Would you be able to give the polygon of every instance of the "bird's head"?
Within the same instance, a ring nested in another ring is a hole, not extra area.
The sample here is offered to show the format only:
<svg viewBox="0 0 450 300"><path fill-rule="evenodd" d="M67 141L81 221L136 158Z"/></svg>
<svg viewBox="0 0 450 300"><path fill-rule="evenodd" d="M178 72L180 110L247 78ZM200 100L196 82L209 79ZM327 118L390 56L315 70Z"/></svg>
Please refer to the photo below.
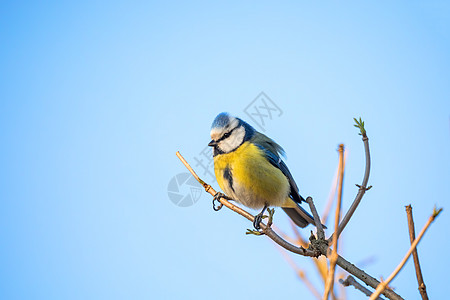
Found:
<svg viewBox="0 0 450 300"><path fill-rule="evenodd" d="M239 147L243 142L247 140L253 135L254 129L249 125L240 119L223 112L218 115L213 122L211 128L211 141L208 146L214 147L214 155L222 153L228 153L233 151Z"/></svg>

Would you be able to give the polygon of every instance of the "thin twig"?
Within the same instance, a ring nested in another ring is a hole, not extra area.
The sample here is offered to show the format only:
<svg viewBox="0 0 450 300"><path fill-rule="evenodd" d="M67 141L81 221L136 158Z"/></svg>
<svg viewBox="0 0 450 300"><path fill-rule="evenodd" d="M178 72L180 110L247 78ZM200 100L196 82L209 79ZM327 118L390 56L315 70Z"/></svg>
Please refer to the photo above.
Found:
<svg viewBox="0 0 450 300"><path fill-rule="evenodd" d="M284 240L271 229L267 227L264 223L261 223L261 227L264 233L275 242L284 248L291 252L306 256L315 257L322 255L329 256L327 243L322 244L319 249L307 249L293 245ZM354 265L342 257L338 255L337 263L340 267L367 284L375 289L379 285L379 281ZM191 167L178 151L176 155L187 168L200 184L204 187L205 191L214 196L218 193L208 184L201 180ZM253 223L254 216L239 207L235 206L224 198L220 198L219 200L223 205L248 219ZM394 292L390 290L386 290L382 293L392 300L402 300L404 299Z"/></svg>
<svg viewBox="0 0 450 300"><path fill-rule="evenodd" d="M375 278L366 273L362 270L358 268L354 265L341 256L338 256L337 265L349 273L373 288L376 289L380 282ZM389 299L394 300L403 300L403 298L390 289L386 289L381 293Z"/></svg>
<svg viewBox="0 0 450 300"><path fill-rule="evenodd" d="M362 122L360 118L359 122L355 119L357 125L354 125L359 128L361 133L360 133L363 137L362 139L364 143L365 151L365 156L366 160L365 171L364 177L362 183L359 187L358 193L349 209L343 219L338 230L333 234L337 234L338 238L346 226L359 204L363 196L368 189L367 185L369 177L370 171L370 155L368 139L364 126L364 122ZM332 241L332 236L327 240Z"/></svg>
<svg viewBox="0 0 450 300"><path fill-rule="evenodd" d="M335 271L338 254L337 255L338 247L338 235L333 235L333 248L332 253L330 259L330 265L328 275L326 282L324 296L323 300L328 300L329 294L333 289L334 285L334 281ZM338 195L336 208L335 215L335 231L337 231L339 227L340 214L342 199L343 182L344 170L344 160L343 156L344 150L344 145L340 143L339 148L339 178Z"/></svg>
<svg viewBox="0 0 450 300"><path fill-rule="evenodd" d="M386 280L387 281L382 281L378 286L375 291L372 295L369 300L373 300L380 295L380 294L399 272L403 267L407 261L411 254L417 246L426 231L430 225L440 213L442 210L442 208L438 210L435 208L432 214L423 228L419 234L419 235L412 243L410 248L400 263L392 273Z"/></svg>
<svg viewBox="0 0 450 300"><path fill-rule="evenodd" d="M428 300L428 297L425 284L423 278L419 261L417 247L413 250L412 254L418 283L418 289L420 293L423 300ZM405 207L407 216L409 232L410 240L412 244L415 239L415 229L411 205L409 205Z"/></svg>
<svg viewBox="0 0 450 300"><path fill-rule="evenodd" d="M325 235L322 223L318 214L315 206L311 197L307 197L306 202L309 204L311 212L312 212L315 223L315 225L317 229L317 233L318 239L323 240L325 240Z"/></svg>
<svg viewBox="0 0 450 300"><path fill-rule="evenodd" d="M339 299L343 299L341 300L347 299L347 291L346 287L341 284L339 286L338 284L339 292ZM343 279L341 278L344 278L345 273L341 271L338 275L337 273L337 277L339 281Z"/></svg>
<svg viewBox="0 0 450 300"><path fill-rule="evenodd" d="M329 192L328 199L322 214L321 215L322 223L326 225L327 223L328 217L335 198L336 198L338 182L339 168L339 161L336 169L335 174L333 178L332 185ZM344 156L344 169L345 167L346 161L347 159L348 151L345 151Z"/></svg>
<svg viewBox="0 0 450 300"><path fill-rule="evenodd" d="M339 161L338 164L332 183L326 204L322 214L322 218L323 224L327 225L326 224L328 220L328 217L335 199L336 197L338 181L339 167Z"/></svg>
<svg viewBox="0 0 450 300"><path fill-rule="evenodd" d="M350 275L349 274L345 280L341 279L338 281L344 286L353 286L355 289L360 291L369 297L372 293L370 290L363 286L358 282ZM378 297L375 299L379 300L383 300L382 298Z"/></svg>

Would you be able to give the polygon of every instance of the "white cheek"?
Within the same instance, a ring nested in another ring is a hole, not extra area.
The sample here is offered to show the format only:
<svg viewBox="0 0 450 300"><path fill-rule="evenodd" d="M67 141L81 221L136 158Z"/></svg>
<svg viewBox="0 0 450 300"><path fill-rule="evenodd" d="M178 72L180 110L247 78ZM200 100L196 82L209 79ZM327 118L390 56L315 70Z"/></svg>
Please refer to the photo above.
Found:
<svg viewBox="0 0 450 300"><path fill-rule="evenodd" d="M218 145L221 150L225 152L230 152L234 150L241 145L245 136L245 129L242 127L235 130L230 137L220 142Z"/></svg>

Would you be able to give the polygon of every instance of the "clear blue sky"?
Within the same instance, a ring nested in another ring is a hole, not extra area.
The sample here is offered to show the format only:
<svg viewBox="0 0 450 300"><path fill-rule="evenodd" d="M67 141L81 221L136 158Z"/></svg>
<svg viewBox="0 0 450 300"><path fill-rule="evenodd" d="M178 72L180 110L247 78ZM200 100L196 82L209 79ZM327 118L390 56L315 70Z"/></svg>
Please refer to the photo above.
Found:
<svg viewBox="0 0 450 300"><path fill-rule="evenodd" d="M364 164L363 145L351 118L361 116L366 122L372 153L371 188L343 235L342 254L354 264L373 256L376 260L363 268L371 275L387 277L404 255L409 245L404 206L412 203L417 230L424 225L435 204L446 208L419 245L422 268L431 299L440 299L449 292L443 283L450 266L444 250L449 248L450 142L450 6L446 1L393 1L331 3L250 1L242 2L96 2L1 2L0 6L0 141L0 299L137 299L186 298L311 299L312 297L269 239L244 235L251 224L230 211L213 212L208 194L202 194L197 204L183 209L170 202L167 191L170 179L186 171L174 154L179 149L192 163L209 141L210 124L217 113L227 111L248 120L244 108L263 90L284 112L266 123L266 133L286 148L288 165L304 196L313 196L321 212L324 207L337 164L337 144L345 143L348 153L344 192L344 209L349 206L362 179ZM392 285L407 299L419 299L411 260ZM282 211L276 211L275 222L288 233L290 227ZM297 263L312 272L310 258L294 257ZM363 296L349 289L350 299L359 299Z"/></svg>

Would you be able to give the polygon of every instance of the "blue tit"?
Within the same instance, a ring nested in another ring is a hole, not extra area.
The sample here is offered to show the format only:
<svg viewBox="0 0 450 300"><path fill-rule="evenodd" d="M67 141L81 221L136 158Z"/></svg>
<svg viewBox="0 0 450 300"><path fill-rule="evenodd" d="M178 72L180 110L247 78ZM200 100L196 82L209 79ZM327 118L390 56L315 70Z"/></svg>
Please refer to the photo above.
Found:
<svg viewBox="0 0 450 300"><path fill-rule="evenodd" d="M305 200L299 195L299 190L289 170L280 156L285 156L283 148L267 136L255 130L251 125L240 119L232 116L227 113L220 113L212 123L211 132L211 141L208 145L213 147L214 166L216 179L220 187L228 196L247 207L254 209L262 209L255 219L254 226L258 230L264 212L268 206L281 207L293 221L297 225L302 228L314 223L313 217L304 209L299 204Z"/></svg>

